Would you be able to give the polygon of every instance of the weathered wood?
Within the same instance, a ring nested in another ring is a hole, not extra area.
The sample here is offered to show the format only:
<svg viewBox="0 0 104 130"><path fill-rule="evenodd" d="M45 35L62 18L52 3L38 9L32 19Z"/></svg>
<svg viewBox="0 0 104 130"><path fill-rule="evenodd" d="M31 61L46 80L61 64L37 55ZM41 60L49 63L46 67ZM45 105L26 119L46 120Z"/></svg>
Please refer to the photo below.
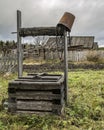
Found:
<svg viewBox="0 0 104 130"><path fill-rule="evenodd" d="M45 35L50 36L56 36L56 32L56 27L35 27L31 28L21 28L19 32L19 34L21 37L32 36L41 36ZM60 35L60 33L57 34L58 35Z"/></svg>
<svg viewBox="0 0 104 130"><path fill-rule="evenodd" d="M61 109L61 105L57 105L52 103L53 102L45 101L29 101L31 100L28 101L24 100L26 101L18 100L17 101L17 110L34 110L38 111L36 110L41 111L51 111L59 109Z"/></svg>
<svg viewBox="0 0 104 130"><path fill-rule="evenodd" d="M21 11L17 10L17 48L18 62L18 77L22 76L23 70L23 53L21 41L21 38L19 34L19 31L21 27Z"/></svg>
<svg viewBox="0 0 104 130"><path fill-rule="evenodd" d="M68 101L68 38L67 40L68 33L65 29L64 31L64 35L65 41L64 45L65 43L64 48L64 77L65 91L65 100L67 105Z"/></svg>
<svg viewBox="0 0 104 130"><path fill-rule="evenodd" d="M15 89L17 85L19 87L20 86L21 87L21 86L26 86L26 85L30 87L34 87L35 86L36 87L37 84L38 86L43 86L43 87L46 86L47 87L47 86L56 86L57 85L57 86L60 86L61 84L60 82L51 82L51 81L50 82L44 82L44 81L43 82L39 82L37 81L37 82L32 81L32 82L24 81L24 82L23 81L14 81L9 83L9 86L11 87L12 85ZM14 85L14 86L13 85Z"/></svg>
<svg viewBox="0 0 104 130"><path fill-rule="evenodd" d="M32 75L25 77L20 77L20 79L18 79L9 83L8 91L9 99L9 111L13 112L14 113L49 113L49 114L52 113L61 114L64 108L63 109L64 103L64 77L61 75L54 75L54 76L46 74L40 75L42 74L37 75L33 76L34 75L30 76ZM41 80L42 82L38 81ZM54 78L54 82L53 80Z"/></svg>
<svg viewBox="0 0 104 130"><path fill-rule="evenodd" d="M46 76L57 77L55 76L59 77L63 75L58 74L54 74L42 73L29 73L26 75L30 76L34 76L38 75L42 76Z"/></svg>
<svg viewBox="0 0 104 130"><path fill-rule="evenodd" d="M44 84L43 83L41 84L41 82L38 84L38 82L34 82L37 83L37 84L34 84L33 82L32 83L31 82L27 82L23 84L23 83L20 82L19 84L18 83L10 84L10 86L9 86L9 91L11 89L19 90L20 89L20 90L52 90L52 89L60 89L61 86L55 84L54 82L51 82L51 83L50 82L46 82L47 84ZM28 83L28 86L27 83ZM50 84L47 83L50 83ZM32 83L33 83L33 84ZM52 84L51 84L52 83ZM50 84L51 84L51 85Z"/></svg>
<svg viewBox="0 0 104 130"><path fill-rule="evenodd" d="M37 111L25 110L17 110L16 113L19 114L36 114L42 116L40 115L45 115L52 114L52 112L42 111Z"/></svg>
<svg viewBox="0 0 104 130"><path fill-rule="evenodd" d="M12 97L14 98L9 97L9 98L8 111L12 111L10 112L15 113L16 111L16 98Z"/></svg>
<svg viewBox="0 0 104 130"><path fill-rule="evenodd" d="M60 98L61 102L61 105L63 109L62 112L63 112L65 105L65 100L64 102L65 98L64 100L65 96L64 84L61 88L61 100Z"/></svg>
<svg viewBox="0 0 104 130"><path fill-rule="evenodd" d="M15 71L17 65L17 61L16 58L17 60L17 55L13 53L9 53L11 54L6 54L6 55L1 57L0 62L0 72L11 72Z"/></svg>
<svg viewBox="0 0 104 130"><path fill-rule="evenodd" d="M21 81L34 82L43 82L43 80L41 79L33 80L35 79L18 79L14 81L20 81L21 83ZM45 78L45 82L57 82L57 80L51 80L47 79L47 81Z"/></svg>
<svg viewBox="0 0 104 130"><path fill-rule="evenodd" d="M61 75L53 75L55 76L51 75L47 74L49 75L40 75L42 74L38 75L38 74L33 76L31 75L26 76L22 77L24 76L20 77L18 77L20 78L15 81L19 80L17 81L21 80L19 81L23 80L24 80L24 81L29 79L30 81L34 80L32 81L38 80L36 81L40 80L44 80L42 81L45 82L48 80L53 81L51 80L56 81L57 81L63 76Z"/></svg>
<svg viewBox="0 0 104 130"><path fill-rule="evenodd" d="M17 101L17 109L28 110L40 110L51 111L52 109L52 103L47 101L23 101L19 100L21 101Z"/></svg>
<svg viewBox="0 0 104 130"><path fill-rule="evenodd" d="M33 100L31 99L38 100L47 100L47 101L55 99L61 99L61 94L53 94L51 90L51 92L49 91L41 91L43 92L31 91L26 92L22 91L24 92L20 91L20 92L12 93L11 93L8 95L12 98L16 97L14 98L19 99L29 99Z"/></svg>

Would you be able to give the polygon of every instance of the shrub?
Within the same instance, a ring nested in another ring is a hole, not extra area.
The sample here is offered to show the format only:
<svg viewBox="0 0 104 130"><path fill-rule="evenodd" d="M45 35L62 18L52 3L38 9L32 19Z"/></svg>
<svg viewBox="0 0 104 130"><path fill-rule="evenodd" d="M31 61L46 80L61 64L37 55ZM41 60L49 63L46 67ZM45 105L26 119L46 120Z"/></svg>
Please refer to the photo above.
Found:
<svg viewBox="0 0 104 130"><path fill-rule="evenodd" d="M94 51L92 51L88 53L87 56L87 60L90 61L95 62L99 62L100 61L100 57L98 53Z"/></svg>

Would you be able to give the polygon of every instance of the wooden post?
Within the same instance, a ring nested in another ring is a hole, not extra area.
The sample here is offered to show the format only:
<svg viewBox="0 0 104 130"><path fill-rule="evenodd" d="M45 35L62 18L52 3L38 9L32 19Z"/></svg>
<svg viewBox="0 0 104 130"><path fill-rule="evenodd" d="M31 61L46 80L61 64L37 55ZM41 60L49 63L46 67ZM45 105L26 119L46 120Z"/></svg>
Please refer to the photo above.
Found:
<svg viewBox="0 0 104 130"><path fill-rule="evenodd" d="M21 11L17 10L17 49L18 63L18 78L22 76L23 64L22 66L23 59L23 55L21 42L21 38L19 34L19 33L21 26Z"/></svg>
<svg viewBox="0 0 104 130"><path fill-rule="evenodd" d="M64 31L64 40L65 38L64 42L65 40L64 47L64 76L65 80L64 78L65 90L65 96L66 106L68 102L68 52L67 39L68 32L65 30Z"/></svg>

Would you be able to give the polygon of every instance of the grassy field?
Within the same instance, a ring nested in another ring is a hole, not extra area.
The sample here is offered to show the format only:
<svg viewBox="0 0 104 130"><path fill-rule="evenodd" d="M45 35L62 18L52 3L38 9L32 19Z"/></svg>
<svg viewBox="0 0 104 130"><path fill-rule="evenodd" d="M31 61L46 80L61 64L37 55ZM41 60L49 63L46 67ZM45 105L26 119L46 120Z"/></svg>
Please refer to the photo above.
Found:
<svg viewBox="0 0 104 130"><path fill-rule="evenodd" d="M48 115L44 116L32 115L12 115L2 108L2 100L8 97L7 92L8 82L11 80L16 78L16 74L8 75L0 75L0 130L104 130L104 70L98 71L86 70L76 70L78 71L73 71L68 73L68 77L69 77L68 81L69 87L69 101L68 105L65 109L65 115L63 116L57 116L53 115L53 116Z"/></svg>

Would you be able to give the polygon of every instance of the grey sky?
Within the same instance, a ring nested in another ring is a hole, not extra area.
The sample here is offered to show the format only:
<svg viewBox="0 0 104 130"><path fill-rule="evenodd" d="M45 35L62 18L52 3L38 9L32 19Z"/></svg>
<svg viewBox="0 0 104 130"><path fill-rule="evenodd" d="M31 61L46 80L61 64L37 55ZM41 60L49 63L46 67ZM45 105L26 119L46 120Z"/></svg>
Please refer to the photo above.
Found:
<svg viewBox="0 0 104 130"><path fill-rule="evenodd" d="M16 39L16 36L11 34L12 31L16 31L16 10L18 9L22 11L22 23L23 27L27 27L46 26L56 26L56 25L61 17L65 11L73 13L76 17L72 30L71 35L83 35L81 36L88 35L95 36L95 41L99 42L99 45L103 45L104 47L104 10L104 0L0 0L0 40L11 40Z"/></svg>

